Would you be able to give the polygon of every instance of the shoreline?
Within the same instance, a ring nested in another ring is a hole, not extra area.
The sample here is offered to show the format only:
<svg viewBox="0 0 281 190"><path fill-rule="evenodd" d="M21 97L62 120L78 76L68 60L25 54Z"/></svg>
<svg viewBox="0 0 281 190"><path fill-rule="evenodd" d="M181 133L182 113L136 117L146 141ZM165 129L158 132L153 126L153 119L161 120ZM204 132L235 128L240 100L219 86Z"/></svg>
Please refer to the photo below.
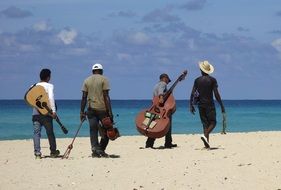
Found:
<svg viewBox="0 0 281 190"><path fill-rule="evenodd" d="M228 134L241 134L258 133L269 133L274 132L281 133L281 130L274 130L264 131L261 130L257 131L237 131L225 132ZM177 136L194 135L201 135L204 133L200 132L202 133L198 132L200 133L172 133L172 136ZM31 138L13 139L0 139L0 142L5 141L26 141L33 140L32 137ZM121 133L121 137L118 138L127 137L142 137L146 138L146 137L140 134L126 135L122 135ZM74 135L71 137L66 137L56 136L56 139L65 140L69 139L73 139ZM43 130L42 136L44 136L40 139L44 140L47 140L47 136L45 134ZM81 138L89 138L89 133L88 135L83 136L79 136L75 137L78 139ZM211 133L211 135L221 135L221 133L219 132L213 132L215 133ZM162 139L161 137L160 139ZM111 140L110 142L112 142Z"/></svg>
<svg viewBox="0 0 281 190"><path fill-rule="evenodd" d="M32 139L0 141L0 172L0 189L91 189L136 189L140 190L147 189L217 189L281 189L281 131L272 131L268 132L256 132L230 133L223 135L216 133L210 135L211 150L202 149L203 145L200 139L200 134L187 134L173 135L173 142L179 146L172 149L161 149L164 143L164 137L155 141L155 149L139 149L145 145L146 138L140 135L132 136L123 136L114 141L110 141L106 152L116 157L110 158L91 158L90 137L78 137L75 141L69 159L49 158L49 145L46 139L41 140L42 153L45 158L38 160L34 160ZM72 138L57 138L57 145L62 155L71 142Z"/></svg>

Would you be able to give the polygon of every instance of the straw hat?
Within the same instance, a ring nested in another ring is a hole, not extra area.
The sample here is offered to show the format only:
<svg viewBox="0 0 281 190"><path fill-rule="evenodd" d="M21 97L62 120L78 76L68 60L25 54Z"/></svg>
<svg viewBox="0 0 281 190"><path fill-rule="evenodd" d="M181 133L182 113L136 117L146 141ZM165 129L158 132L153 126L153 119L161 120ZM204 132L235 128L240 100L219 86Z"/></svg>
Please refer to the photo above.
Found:
<svg viewBox="0 0 281 190"><path fill-rule="evenodd" d="M207 61L203 61L201 62L200 60L199 65L200 68L204 73L209 74L213 73L214 69L214 67Z"/></svg>

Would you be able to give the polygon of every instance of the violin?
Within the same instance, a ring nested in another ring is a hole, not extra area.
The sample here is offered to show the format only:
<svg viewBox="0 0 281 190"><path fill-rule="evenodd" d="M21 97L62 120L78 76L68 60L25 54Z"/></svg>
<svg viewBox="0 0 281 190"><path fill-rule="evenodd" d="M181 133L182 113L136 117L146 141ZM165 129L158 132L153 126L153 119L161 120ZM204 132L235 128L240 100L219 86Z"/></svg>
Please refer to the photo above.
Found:
<svg viewBox="0 0 281 190"><path fill-rule="evenodd" d="M101 122L102 122L103 126L107 129L106 132L107 137L111 140L113 141L114 140L118 138L119 136L120 138L120 134L119 131L115 126L114 128L114 124L111 120L110 117L106 117L104 118L103 118Z"/></svg>
<svg viewBox="0 0 281 190"><path fill-rule="evenodd" d="M184 80L187 74L187 70L185 70L178 78L169 89L163 96L163 103L159 103L160 96L155 96L152 101L152 105L150 108L143 110L137 114L135 121L137 130L143 135L148 137L155 138L160 138L166 135L169 130L170 126L170 117L176 110L176 103L172 93L177 84L181 81Z"/></svg>

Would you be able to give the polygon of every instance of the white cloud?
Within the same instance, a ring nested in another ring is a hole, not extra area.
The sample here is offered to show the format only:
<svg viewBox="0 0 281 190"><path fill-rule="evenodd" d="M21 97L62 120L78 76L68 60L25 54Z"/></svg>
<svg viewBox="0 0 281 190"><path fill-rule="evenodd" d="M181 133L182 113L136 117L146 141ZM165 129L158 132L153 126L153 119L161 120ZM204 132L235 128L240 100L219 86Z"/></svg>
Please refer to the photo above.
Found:
<svg viewBox="0 0 281 190"><path fill-rule="evenodd" d="M281 53L281 38L274 40L271 44L277 51Z"/></svg>
<svg viewBox="0 0 281 190"><path fill-rule="evenodd" d="M16 37L11 36L9 37L2 37L1 43L6 46L9 47L10 47L16 44Z"/></svg>
<svg viewBox="0 0 281 190"><path fill-rule="evenodd" d="M19 46L19 50L23 52L31 52L35 50L35 49L32 45L26 44L20 44Z"/></svg>
<svg viewBox="0 0 281 190"><path fill-rule="evenodd" d="M33 29L36 31L47 31L51 30L51 26L45 21L41 21L37 23L36 22L33 26Z"/></svg>
<svg viewBox="0 0 281 190"><path fill-rule="evenodd" d="M141 32L137 32L135 33L130 36L129 37L129 41L134 44L140 45L144 45L149 43L150 38L145 33Z"/></svg>
<svg viewBox="0 0 281 190"><path fill-rule="evenodd" d="M65 29L61 31L57 36L65 45L68 45L74 43L74 41L78 34L77 34L76 30L72 29Z"/></svg>

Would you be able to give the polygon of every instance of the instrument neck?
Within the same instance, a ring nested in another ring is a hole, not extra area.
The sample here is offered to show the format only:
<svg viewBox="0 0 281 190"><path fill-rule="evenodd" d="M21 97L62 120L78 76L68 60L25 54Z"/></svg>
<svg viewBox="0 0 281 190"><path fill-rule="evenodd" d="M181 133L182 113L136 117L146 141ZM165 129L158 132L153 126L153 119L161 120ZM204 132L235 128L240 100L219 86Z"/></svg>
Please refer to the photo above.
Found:
<svg viewBox="0 0 281 190"><path fill-rule="evenodd" d="M164 98L164 101L165 103L168 98L172 93L175 87L179 81L179 79L177 79L173 84L164 95L163 100Z"/></svg>

